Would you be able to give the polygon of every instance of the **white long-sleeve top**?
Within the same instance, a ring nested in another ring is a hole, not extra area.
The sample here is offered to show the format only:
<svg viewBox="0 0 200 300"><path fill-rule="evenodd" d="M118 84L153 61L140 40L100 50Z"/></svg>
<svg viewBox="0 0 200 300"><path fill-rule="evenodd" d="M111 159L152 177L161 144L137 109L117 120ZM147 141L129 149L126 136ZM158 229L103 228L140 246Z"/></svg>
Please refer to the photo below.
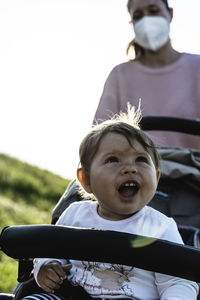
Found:
<svg viewBox="0 0 200 300"><path fill-rule="evenodd" d="M70 271L69 279L73 284L82 286L92 297L109 298L129 298L134 297L143 300L193 300L197 299L198 289L198 285L194 282L171 276L144 270L129 266L96 262L80 261L70 260L72 267ZM147 206L137 213L129 218L117 221L110 221L99 216L97 212L97 202L91 201L83 201L79 202L75 202L66 209L58 220L57 224L62 225L109 230L141 235L168 240L174 242L184 244L178 230L175 221L152 208ZM34 274L36 281L38 272L42 264L52 259L41 259L35 261L34 270ZM67 260L57 260L63 263L67 263Z"/></svg>

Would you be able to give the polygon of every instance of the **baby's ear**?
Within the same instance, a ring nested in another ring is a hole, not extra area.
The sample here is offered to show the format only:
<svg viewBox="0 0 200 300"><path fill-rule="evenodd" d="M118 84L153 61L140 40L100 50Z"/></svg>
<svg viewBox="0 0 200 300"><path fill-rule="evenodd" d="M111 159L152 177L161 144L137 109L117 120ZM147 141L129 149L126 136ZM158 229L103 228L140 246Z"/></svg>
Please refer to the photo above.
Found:
<svg viewBox="0 0 200 300"><path fill-rule="evenodd" d="M88 172L87 172L82 168L78 168L77 171L77 177L84 190L88 193L92 193L91 187L90 184L90 177Z"/></svg>
<svg viewBox="0 0 200 300"><path fill-rule="evenodd" d="M157 174L157 181L158 183L161 175L161 170L159 169L157 169L156 174L157 172L156 176Z"/></svg>

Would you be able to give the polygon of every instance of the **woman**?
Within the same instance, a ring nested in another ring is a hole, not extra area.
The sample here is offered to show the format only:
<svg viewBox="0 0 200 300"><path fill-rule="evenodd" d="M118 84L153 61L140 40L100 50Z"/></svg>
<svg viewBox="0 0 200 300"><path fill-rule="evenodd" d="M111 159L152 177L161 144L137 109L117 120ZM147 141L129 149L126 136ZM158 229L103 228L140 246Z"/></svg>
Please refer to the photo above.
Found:
<svg viewBox="0 0 200 300"><path fill-rule="evenodd" d="M119 65L112 70L105 84L103 93L101 98L95 115L94 122L99 122L106 119L111 115L125 110L128 102L138 107L139 98L141 101L142 114L147 115L170 116L195 119L200 117L200 56L186 53L180 53L173 48L169 37L170 24L173 17L173 10L168 5L167 0L129 0L127 6L132 21L135 34L135 39L128 45L128 51L133 46L135 50L135 59ZM155 143L162 145L200 149L200 140L199 138L180 133L173 133L165 132L165 134L158 131L153 133Z"/></svg>
<svg viewBox="0 0 200 300"><path fill-rule="evenodd" d="M119 65L112 70L105 84L104 90L95 115L94 123L103 121L112 115L121 111L126 111L128 101L137 108L140 97L141 101L142 115L150 115L182 117L195 119L200 117L200 56L196 55L178 52L172 46L169 36L169 31L170 23L173 17L173 9L169 7L167 0L128 0L127 7L134 27L135 35L135 39L128 45L128 51L133 45L136 55L135 59ZM187 135L182 133L168 132L163 133L158 131L154 132L150 132L153 139L157 144L171 146L200 149L200 141L199 136L195 136ZM77 186L73 183L61 198L53 212L52 223L55 223L61 213L70 203L82 200L77 191Z"/></svg>

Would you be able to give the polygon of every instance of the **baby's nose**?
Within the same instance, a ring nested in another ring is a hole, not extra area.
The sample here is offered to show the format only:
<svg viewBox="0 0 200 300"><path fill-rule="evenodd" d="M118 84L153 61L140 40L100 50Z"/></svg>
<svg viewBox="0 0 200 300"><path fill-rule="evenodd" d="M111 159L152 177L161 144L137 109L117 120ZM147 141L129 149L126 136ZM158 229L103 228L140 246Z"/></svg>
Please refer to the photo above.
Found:
<svg viewBox="0 0 200 300"><path fill-rule="evenodd" d="M127 174L133 174L137 172L137 169L135 165L133 164L127 164L122 167L121 172L122 175Z"/></svg>

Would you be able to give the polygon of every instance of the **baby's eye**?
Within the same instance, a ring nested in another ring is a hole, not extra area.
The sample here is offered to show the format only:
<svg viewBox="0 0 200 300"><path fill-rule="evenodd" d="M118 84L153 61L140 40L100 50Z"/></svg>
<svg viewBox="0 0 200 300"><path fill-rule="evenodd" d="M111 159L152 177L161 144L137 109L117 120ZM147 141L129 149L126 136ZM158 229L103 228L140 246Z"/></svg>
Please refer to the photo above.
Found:
<svg viewBox="0 0 200 300"><path fill-rule="evenodd" d="M110 163L119 162L119 159L115 156L112 156L108 157L105 161L105 163Z"/></svg>
<svg viewBox="0 0 200 300"><path fill-rule="evenodd" d="M139 156L136 158L136 162L143 162L148 163L149 161L147 157L145 156Z"/></svg>

